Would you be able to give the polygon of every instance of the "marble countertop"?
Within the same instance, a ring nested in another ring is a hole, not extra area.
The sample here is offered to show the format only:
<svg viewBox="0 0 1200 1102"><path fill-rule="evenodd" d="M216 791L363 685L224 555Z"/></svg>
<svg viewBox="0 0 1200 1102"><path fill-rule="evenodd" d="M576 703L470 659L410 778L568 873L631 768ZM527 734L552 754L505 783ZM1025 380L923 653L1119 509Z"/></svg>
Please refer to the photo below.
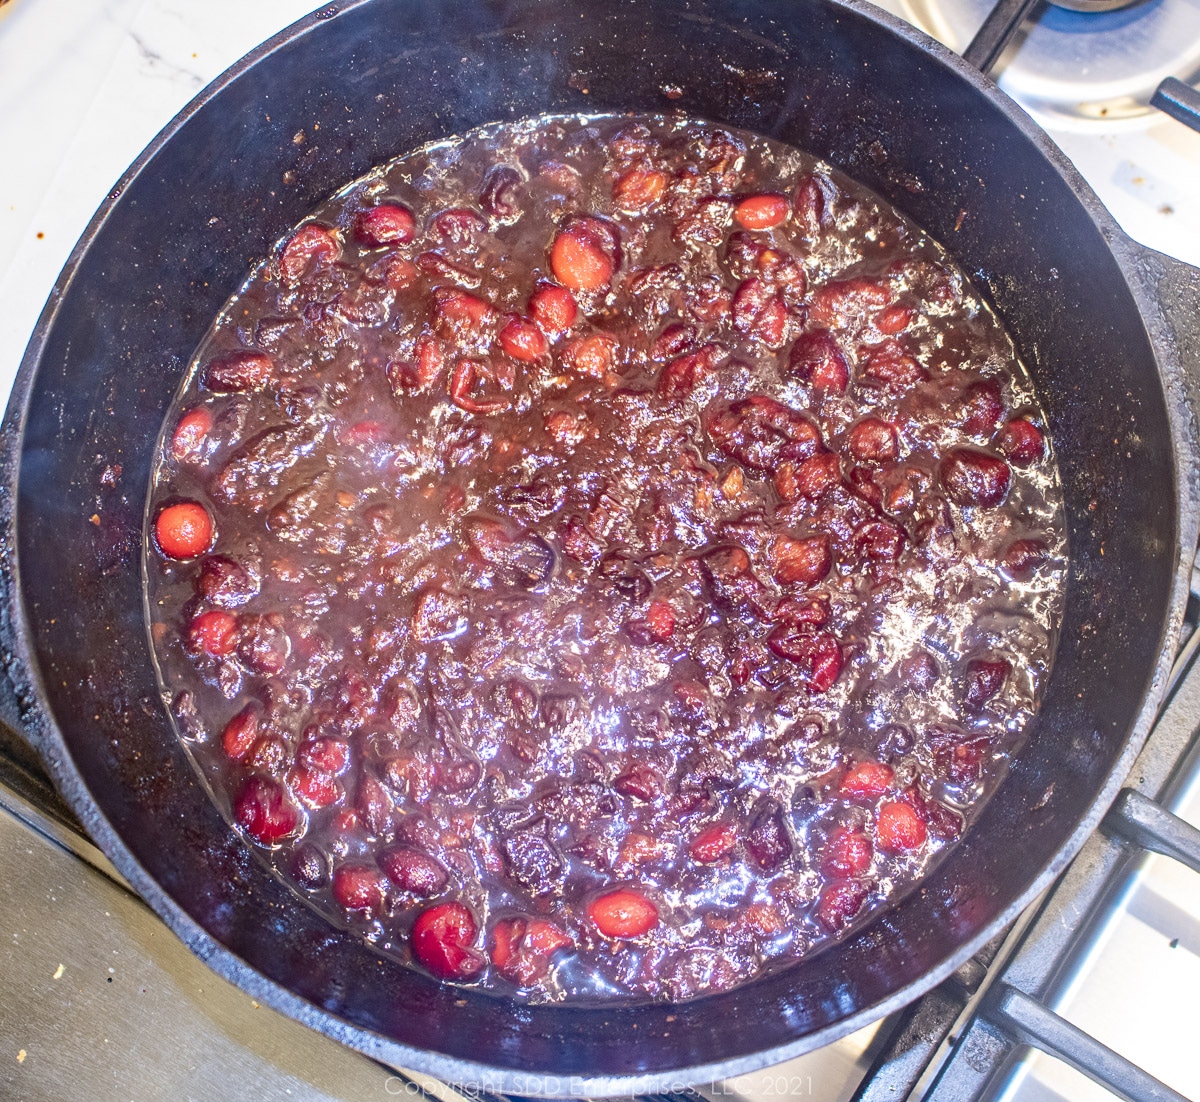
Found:
<svg viewBox="0 0 1200 1102"><path fill-rule="evenodd" d="M31 333L59 272L96 209L125 170L155 135L210 81L256 45L314 9L312 0L11 0L0 19L0 393L7 395Z"/></svg>

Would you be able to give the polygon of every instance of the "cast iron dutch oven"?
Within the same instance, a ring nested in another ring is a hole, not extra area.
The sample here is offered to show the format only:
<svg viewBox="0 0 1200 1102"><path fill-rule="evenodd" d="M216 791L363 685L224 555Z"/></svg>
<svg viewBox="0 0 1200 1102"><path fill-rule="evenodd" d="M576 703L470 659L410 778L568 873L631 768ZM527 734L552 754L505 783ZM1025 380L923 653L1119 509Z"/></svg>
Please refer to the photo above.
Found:
<svg viewBox="0 0 1200 1102"><path fill-rule="evenodd" d="M1015 916L1073 855L1114 796L1150 726L1173 653L1198 526L1192 371L1200 367L1200 286L1196 272L1132 245L1047 138L978 72L916 31L851 0L360 0L319 11L263 46L205 91L164 131L109 196L67 265L39 322L4 421L3 652L8 677L6 719L32 739L69 804L120 871L200 957L255 997L375 1057L443 1077L517 1092L600 1095L735 1074L818 1047L897 1008L940 981ZM771 135L822 156L879 192L942 240L992 297L1035 377L1047 409L1064 481L1071 559L1061 642L1042 711L1012 772L969 836L919 889L845 942L738 989L673 1006L542 1007L431 982L332 926L270 876L213 808L180 750L157 692L143 617L140 547L153 444L168 404L202 332L258 256L338 186L404 150L488 121L555 112L678 110Z"/></svg>

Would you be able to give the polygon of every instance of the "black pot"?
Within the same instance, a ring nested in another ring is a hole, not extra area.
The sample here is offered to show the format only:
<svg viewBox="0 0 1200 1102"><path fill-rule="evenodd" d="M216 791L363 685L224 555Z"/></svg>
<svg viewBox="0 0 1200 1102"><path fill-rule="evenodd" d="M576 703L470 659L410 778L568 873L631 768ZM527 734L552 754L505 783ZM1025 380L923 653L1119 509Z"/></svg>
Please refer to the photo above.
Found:
<svg viewBox="0 0 1200 1102"><path fill-rule="evenodd" d="M9 680L6 718L34 741L65 798L119 870L195 952L253 996L373 1056L442 1077L520 1093L601 1095L732 1075L805 1052L856 1029L930 989L1010 921L1072 857L1112 799L1150 726L1174 649L1198 526L1193 371L1200 367L1200 281L1192 270L1131 244L1047 138L984 78L926 37L854 0L457 0L360 0L319 11L263 46L203 93L155 141L102 206L60 278L25 357L3 427L3 653ZM433 983L331 926L269 875L208 801L177 743L157 692L143 617L140 554L153 439L197 340L258 255L340 184L407 148L490 121L555 111L680 110L787 140L828 160L878 191L947 245L1005 318L1044 398L1063 473L1071 556L1062 639L1043 708L1009 777L968 837L918 890L843 943L738 989L674 1006L591 1008L537 1006Z"/></svg>

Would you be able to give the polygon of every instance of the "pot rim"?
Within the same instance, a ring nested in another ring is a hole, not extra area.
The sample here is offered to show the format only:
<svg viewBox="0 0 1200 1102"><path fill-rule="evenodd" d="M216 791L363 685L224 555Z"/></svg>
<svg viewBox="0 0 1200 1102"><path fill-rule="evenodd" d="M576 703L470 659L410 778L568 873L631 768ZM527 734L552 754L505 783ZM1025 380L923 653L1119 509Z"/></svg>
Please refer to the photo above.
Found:
<svg viewBox="0 0 1200 1102"><path fill-rule="evenodd" d="M194 114L265 57L318 27L375 0L346 0L295 21L226 69L168 122L122 176L88 224L55 283L24 353L0 433L0 550L0 626L6 645L3 660L10 684L3 687L0 715L25 735L39 751L63 797L116 868L186 945L218 974L279 1011L387 1065L429 1074L449 1084L496 1092L545 1097L605 1097L669 1091L744 1074L808 1053L900 1009L939 984L1014 920L1069 864L1113 802L1151 729L1166 688L1188 592L1200 510L1200 485L1188 475L1200 455L1184 370L1171 336L1172 330L1158 294L1153 254L1129 240L1074 166L1034 121L997 87L962 58L915 27L863 0L821 0L883 28L914 46L988 98L1033 145L1070 188L1109 245L1137 305L1159 368L1171 425L1178 498L1176 569L1155 667L1136 720L1110 776L1079 825L1025 891L974 937L934 968L880 1002L796 1040L741 1057L644 1074L567 1075L502 1068L410 1046L348 1022L316 1006L250 967L175 903L133 855L92 798L50 714L21 593L17 557L17 493L25 418L47 337L79 264L126 188Z"/></svg>

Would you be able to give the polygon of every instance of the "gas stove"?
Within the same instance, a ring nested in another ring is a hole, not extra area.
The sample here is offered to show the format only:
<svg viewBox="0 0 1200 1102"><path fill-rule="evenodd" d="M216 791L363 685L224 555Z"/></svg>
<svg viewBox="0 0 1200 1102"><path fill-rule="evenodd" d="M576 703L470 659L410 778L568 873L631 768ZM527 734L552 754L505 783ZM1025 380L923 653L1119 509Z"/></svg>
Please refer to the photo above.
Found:
<svg viewBox="0 0 1200 1102"><path fill-rule="evenodd" d="M677 1102L757 1102L925 1097L937 1102L973 1099L1105 1099L1113 1096L1047 1050L1124 1078L1127 1097L1163 1097L1090 1039L1094 1038L1190 1098L1200 1098L1200 1062L1194 1057L1195 992L1200 986L1200 876L1155 849L1200 865L1196 839L1160 822L1159 805L1200 824L1200 671L1191 668L1200 640L1194 606L1176 668L1176 685L1117 809L1059 881L1013 928L915 1005L824 1049L762 1072L679 1092ZM486 1083L449 1085L374 1062L259 1005L212 973L133 895L64 809L20 738L0 730L0 1049L0 1096L23 1099L267 1098L493 1100ZM42 305L88 219L125 168L178 109L238 57L312 8L312 0L54 0L0 0L0 392L7 394ZM1166 75L1193 82L1200 76L1200 0L1147 0L1133 7L1100 13L1041 8L1002 56L994 75L1066 152L1129 235L1149 246L1200 266L1200 136L1148 106L1153 90ZM885 7L961 51L986 13L987 0L886 0Z"/></svg>

